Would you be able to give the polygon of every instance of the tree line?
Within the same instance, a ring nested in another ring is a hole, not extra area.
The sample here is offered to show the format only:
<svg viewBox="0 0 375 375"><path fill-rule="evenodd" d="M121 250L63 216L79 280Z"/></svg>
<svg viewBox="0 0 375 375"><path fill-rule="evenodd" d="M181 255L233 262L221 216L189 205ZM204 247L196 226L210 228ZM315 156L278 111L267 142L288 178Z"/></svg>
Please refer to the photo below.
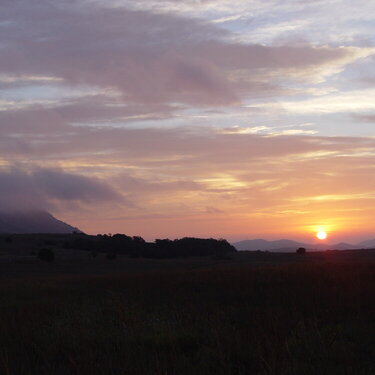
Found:
<svg viewBox="0 0 375 375"><path fill-rule="evenodd" d="M127 255L131 257L160 258L158 259L197 256L223 256L237 251L226 239L215 239L211 238L207 239L188 237L173 240L167 239L157 239L153 242L146 242L142 237L136 236L128 236L124 234L104 235L91 236L82 234L76 234L64 242L64 247L74 249L85 250L94 252L104 252L111 256L118 254Z"/></svg>

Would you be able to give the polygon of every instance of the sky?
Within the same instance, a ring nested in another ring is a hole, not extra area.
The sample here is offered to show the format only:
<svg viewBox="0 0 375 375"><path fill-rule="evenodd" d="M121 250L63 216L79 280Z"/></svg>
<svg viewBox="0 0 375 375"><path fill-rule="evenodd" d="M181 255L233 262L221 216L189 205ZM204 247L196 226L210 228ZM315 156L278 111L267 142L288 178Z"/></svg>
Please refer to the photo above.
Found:
<svg viewBox="0 0 375 375"><path fill-rule="evenodd" d="M0 210L43 209L88 233L122 233L141 236L148 240L188 236L226 238L232 241L251 238L313 240L316 230L326 230L332 242L364 240L375 236L375 3L367 0L168 0L40 0L31 6L27 0L1 0L0 29Z"/></svg>

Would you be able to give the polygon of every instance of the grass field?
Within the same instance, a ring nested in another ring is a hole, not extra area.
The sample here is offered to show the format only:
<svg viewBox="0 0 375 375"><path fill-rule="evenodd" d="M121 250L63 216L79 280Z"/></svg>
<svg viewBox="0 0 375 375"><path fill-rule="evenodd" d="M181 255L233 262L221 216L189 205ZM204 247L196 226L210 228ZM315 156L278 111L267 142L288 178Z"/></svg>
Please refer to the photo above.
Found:
<svg viewBox="0 0 375 375"><path fill-rule="evenodd" d="M239 254L235 260L225 262L189 259L176 261L155 261L120 259L113 261L95 260L95 265L87 265L81 260L70 268L68 260L47 264L43 263L31 264L32 273L24 271L31 265L24 262L8 264L8 274L4 270L0 283L0 374L49 374L140 374L160 375L249 374L375 374L375 264L372 253L352 253L318 254L299 257L293 254ZM98 267L100 262L117 271ZM80 274L79 267L87 271Z"/></svg>

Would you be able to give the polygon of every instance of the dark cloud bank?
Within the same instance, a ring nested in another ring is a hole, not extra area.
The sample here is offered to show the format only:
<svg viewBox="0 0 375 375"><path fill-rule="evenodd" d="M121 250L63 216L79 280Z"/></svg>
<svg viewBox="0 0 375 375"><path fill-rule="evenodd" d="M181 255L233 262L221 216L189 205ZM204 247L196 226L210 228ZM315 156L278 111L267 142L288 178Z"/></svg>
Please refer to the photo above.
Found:
<svg viewBox="0 0 375 375"><path fill-rule="evenodd" d="M90 177L67 173L59 170L39 168L32 171L16 168L8 168L5 170L0 171L0 211L19 210L49 209L54 208L56 204L72 201L87 203L99 203L104 201L121 200L120 195L112 188L101 180Z"/></svg>

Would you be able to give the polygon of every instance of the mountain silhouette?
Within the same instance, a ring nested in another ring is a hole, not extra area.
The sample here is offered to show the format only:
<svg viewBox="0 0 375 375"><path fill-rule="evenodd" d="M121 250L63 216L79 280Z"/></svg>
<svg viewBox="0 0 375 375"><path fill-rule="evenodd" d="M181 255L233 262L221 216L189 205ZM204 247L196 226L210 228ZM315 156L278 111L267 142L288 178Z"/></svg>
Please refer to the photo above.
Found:
<svg viewBox="0 0 375 375"><path fill-rule="evenodd" d="M333 244L323 243L318 243L312 244L304 243L286 239L271 241L266 240L262 239L255 239L253 240L246 240L233 243L233 246L238 250L249 250L251 251L260 250L264 251L265 250L276 252L294 252L298 247L303 247L309 250L325 250L329 249L342 250L346 250L355 249L359 246L346 243Z"/></svg>
<svg viewBox="0 0 375 375"><path fill-rule="evenodd" d="M0 233L14 234L29 233L54 233L58 234L67 233L80 232L80 230L55 218L53 215L48 212L40 210L35 211L13 212L0 212Z"/></svg>
<svg viewBox="0 0 375 375"><path fill-rule="evenodd" d="M368 240L360 242L358 245L360 248L375 248L375 239L370 239L372 240Z"/></svg>
<svg viewBox="0 0 375 375"><path fill-rule="evenodd" d="M273 241L270 241L262 239L255 239L253 240L246 240L234 243L233 245L235 246L237 250L274 250L278 249L291 248L296 249L299 247L306 247L306 244L299 242L294 241L285 239Z"/></svg>

